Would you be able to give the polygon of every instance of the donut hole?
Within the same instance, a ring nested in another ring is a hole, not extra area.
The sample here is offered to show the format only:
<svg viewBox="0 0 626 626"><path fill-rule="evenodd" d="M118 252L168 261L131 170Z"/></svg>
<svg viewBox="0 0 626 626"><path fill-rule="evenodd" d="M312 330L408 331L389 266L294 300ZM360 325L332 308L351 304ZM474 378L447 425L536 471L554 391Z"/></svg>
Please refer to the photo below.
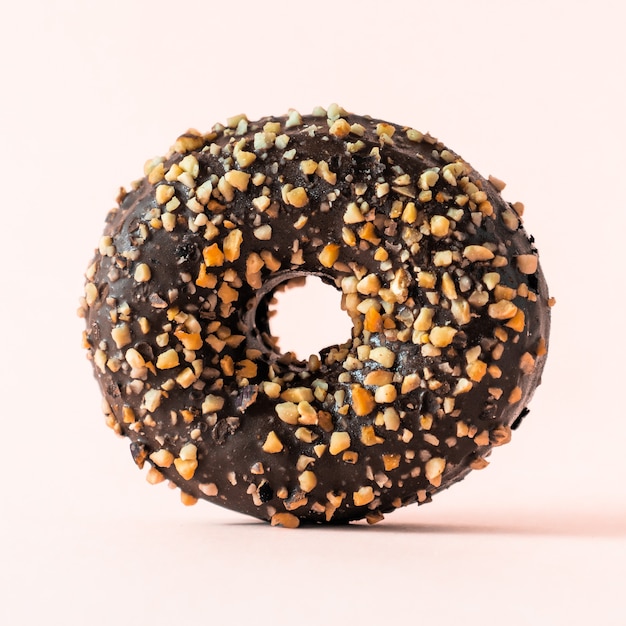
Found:
<svg viewBox="0 0 626 626"><path fill-rule="evenodd" d="M353 325L347 313L341 309L341 292L334 287L323 282L318 276L307 276L283 282L274 291L268 304L269 324L272 340L276 342L275 349L283 353L293 352L298 360L306 361L313 354L318 354L327 347L344 343L351 339Z"/></svg>

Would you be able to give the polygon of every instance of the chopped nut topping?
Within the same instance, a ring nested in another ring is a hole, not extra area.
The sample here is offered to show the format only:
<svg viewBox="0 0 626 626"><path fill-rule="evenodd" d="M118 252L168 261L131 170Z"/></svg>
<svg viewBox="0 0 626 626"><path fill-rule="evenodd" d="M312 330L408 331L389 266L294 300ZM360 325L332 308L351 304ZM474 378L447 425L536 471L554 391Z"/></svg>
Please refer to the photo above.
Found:
<svg viewBox="0 0 626 626"><path fill-rule="evenodd" d="M437 237L445 237L448 235L450 227L450 221L445 217L440 215L436 215L431 218L430 225L431 234Z"/></svg>
<svg viewBox="0 0 626 626"><path fill-rule="evenodd" d="M333 122L329 130L330 134L340 138L346 137L350 132L350 125L344 118L339 118Z"/></svg>
<svg viewBox="0 0 626 626"><path fill-rule="evenodd" d="M179 356L175 349L170 349L165 352L159 355L157 359L156 367L161 370L170 369L179 366Z"/></svg>
<svg viewBox="0 0 626 626"><path fill-rule="evenodd" d="M317 478L313 472L309 470L306 470L299 475L298 478L299 485L303 492L308 493L314 489L317 484Z"/></svg>
<svg viewBox="0 0 626 626"><path fill-rule="evenodd" d="M433 457L426 462L425 467L425 475L428 480L433 486L438 487L441 485L442 477L446 464L445 459L438 457Z"/></svg>
<svg viewBox="0 0 626 626"><path fill-rule="evenodd" d="M401 454L386 454L382 455L385 471L391 471L399 467L401 458Z"/></svg>
<svg viewBox="0 0 626 626"><path fill-rule="evenodd" d="M284 446L274 431L270 431L262 447L263 450L268 453L273 454L277 453L282 451Z"/></svg>
<svg viewBox="0 0 626 626"><path fill-rule="evenodd" d="M480 245L468 245L463 251L463 256L472 262L485 261L493 259L495 255L492 251L485 247Z"/></svg>
<svg viewBox="0 0 626 626"><path fill-rule="evenodd" d="M521 273L529 275L536 273L538 266L538 257L533 254L526 254L522 255L515 256L517 267Z"/></svg>
<svg viewBox="0 0 626 626"><path fill-rule="evenodd" d="M452 341L458 331L450 326L442 327L435 326L430 330L429 337L431 343L436 347L440 348L447 347Z"/></svg>
<svg viewBox="0 0 626 626"><path fill-rule="evenodd" d="M217 496L219 492L216 483L208 483L206 484L198 484L198 488L205 496L213 497Z"/></svg>
<svg viewBox="0 0 626 626"><path fill-rule="evenodd" d="M306 191L303 187L297 187L290 190L286 193L286 199L289 204L297 208L301 208L307 205L309 201Z"/></svg>
<svg viewBox="0 0 626 626"><path fill-rule="evenodd" d="M518 307L508 300L501 300L488 306L488 312L489 316L495 319L502 320L512 319L518 311Z"/></svg>
<svg viewBox="0 0 626 626"><path fill-rule="evenodd" d="M320 253L319 256L320 263L325 267L330 268L337 260L339 256L340 248L339 244L327 244Z"/></svg>
<svg viewBox="0 0 626 626"><path fill-rule="evenodd" d="M375 496L373 490L371 486L360 487L356 492L353 493L353 501L355 506L364 506L368 504L373 501Z"/></svg>
<svg viewBox="0 0 626 626"><path fill-rule="evenodd" d="M297 406L294 402L289 401L287 402L280 403L275 406L276 412L279 418L283 421L290 424L294 424L294 425L298 423L299 414Z"/></svg>
<svg viewBox="0 0 626 626"><path fill-rule="evenodd" d="M375 408L375 400L371 393L366 389L359 385L352 385L352 408L357 416L364 416L369 414ZM332 442L331 447L332 449Z"/></svg>
<svg viewBox="0 0 626 626"><path fill-rule="evenodd" d="M163 468L169 468L174 461L174 455L166 449L161 449L156 451L149 455L150 460L156 465Z"/></svg>
<svg viewBox="0 0 626 626"><path fill-rule="evenodd" d="M375 394L375 399L376 403L382 404L391 403L395 401L397 397L397 390L393 384L386 384L376 389Z"/></svg>
<svg viewBox="0 0 626 626"><path fill-rule="evenodd" d="M151 279L151 271L149 266L144 263L140 263L135 267L134 277L135 281L140 283L147 282Z"/></svg>
<svg viewBox="0 0 626 626"><path fill-rule="evenodd" d="M174 460L174 464L177 471L185 480L189 480L193 477L196 470L198 466L198 461L195 459L188 459L176 458Z"/></svg>
<svg viewBox="0 0 626 626"><path fill-rule="evenodd" d="M290 513L285 512L283 513L275 513L271 518L271 526L276 526L278 525L287 528L293 529L298 527L300 523L299 519L294 515Z"/></svg>
<svg viewBox="0 0 626 626"><path fill-rule="evenodd" d="M351 439L349 433L342 431L336 431L331 434L329 449L331 455L335 456L346 450L350 447L351 443Z"/></svg>
<svg viewBox="0 0 626 626"><path fill-rule="evenodd" d="M378 347L373 349L369 353L369 358L372 360L377 362L384 367L388 368L392 367L395 361L396 356L394 352L388 348L382 347Z"/></svg>
<svg viewBox="0 0 626 626"><path fill-rule="evenodd" d="M259 240L264 241L269 241L272 237L272 227L268 224L264 224L254 230L254 236Z"/></svg>

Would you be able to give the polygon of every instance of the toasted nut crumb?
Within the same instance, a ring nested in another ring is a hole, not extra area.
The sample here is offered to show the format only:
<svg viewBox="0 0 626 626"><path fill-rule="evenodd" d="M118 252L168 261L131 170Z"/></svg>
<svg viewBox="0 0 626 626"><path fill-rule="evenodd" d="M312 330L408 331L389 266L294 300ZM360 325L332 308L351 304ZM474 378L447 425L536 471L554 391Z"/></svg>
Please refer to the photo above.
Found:
<svg viewBox="0 0 626 626"><path fill-rule="evenodd" d="M346 137L350 132L350 125L344 118L339 118L334 121L329 130L330 134L340 138Z"/></svg>
<svg viewBox="0 0 626 626"><path fill-rule="evenodd" d="M151 271L149 266L145 263L141 263L136 266L134 273L134 280L140 283L149 281L151 278Z"/></svg>
<svg viewBox="0 0 626 626"><path fill-rule="evenodd" d="M252 204L257 210L262 212L266 210L270 206L271 202L269 197L265 196L258 196L252 200Z"/></svg>
<svg viewBox="0 0 626 626"><path fill-rule="evenodd" d="M368 504L373 501L375 496L373 490L372 486L361 487L358 491L353 492L353 501L355 506L364 506Z"/></svg>
<svg viewBox="0 0 626 626"><path fill-rule="evenodd" d="M495 255L492 251L485 247L480 245L470 245L465 247L463 251L463 256L472 262L483 261L489 260L493 259Z"/></svg>
<svg viewBox="0 0 626 626"><path fill-rule="evenodd" d="M488 313L490 317L501 320L510 319L514 317L519 309L511 301L505 300L499 300L499 301L488 306Z"/></svg>
<svg viewBox="0 0 626 626"><path fill-rule="evenodd" d="M371 332L381 332L383 329L383 319L380 313L373 306L368 309L365 315L364 324L364 330ZM376 384L374 383L365 383L368 384Z"/></svg>
<svg viewBox="0 0 626 626"><path fill-rule="evenodd" d="M321 264L325 267L330 268L338 259L341 246L339 244L331 243L325 246L320 253L318 257Z"/></svg>
<svg viewBox="0 0 626 626"><path fill-rule="evenodd" d="M279 403L275 406L275 410L279 418L286 423L294 425L298 424L299 413L297 407L295 403L290 401L286 401L288 402Z"/></svg>
<svg viewBox="0 0 626 626"><path fill-rule="evenodd" d="M243 172L239 170L230 170L223 175L228 184L240 191L246 191L250 180L250 174Z"/></svg>
<svg viewBox="0 0 626 626"><path fill-rule="evenodd" d="M490 439L493 443L494 446L500 446L509 443L512 437L512 431L510 426L504 425L500 425L491 432Z"/></svg>
<svg viewBox="0 0 626 626"><path fill-rule="evenodd" d="M476 445L481 446L486 446L490 444L489 434L487 430L483 430L478 434L474 436L474 441Z"/></svg>
<svg viewBox="0 0 626 626"><path fill-rule="evenodd" d="M525 315L522 309L518 309L514 316L505 324L505 326L514 330L521 333L524 329L525 325Z"/></svg>
<svg viewBox="0 0 626 626"><path fill-rule="evenodd" d="M310 175L314 174L319 164L314 160L309 159L301 161L300 166L300 170L306 175Z"/></svg>
<svg viewBox="0 0 626 626"><path fill-rule="evenodd" d="M394 352L388 348L380 346L370 350L369 355L370 359L377 362L383 366L388 368L392 367L395 361L396 356Z"/></svg>
<svg viewBox="0 0 626 626"><path fill-rule="evenodd" d="M313 431L308 428L302 426L295 430L295 435L297 439L306 443L311 443L319 437Z"/></svg>
<svg viewBox="0 0 626 626"><path fill-rule="evenodd" d="M384 123L378 123L376 127L376 132L377 136L382 137L380 136L385 135L388 137L392 137L395 132L395 127L390 124L382 122Z"/></svg>
<svg viewBox="0 0 626 626"><path fill-rule="evenodd" d="M111 331L111 335L118 349L122 348L131 343L130 327L124 323L120 325L115 327Z"/></svg>
<svg viewBox="0 0 626 626"><path fill-rule="evenodd" d="M365 219L359 207L355 202L348 203L348 205L344 213L343 218L344 223L348 224L352 224L359 223L365 221Z"/></svg>
<svg viewBox="0 0 626 626"><path fill-rule="evenodd" d="M286 195L286 199L289 204L297 208L301 208L307 205L309 201L309 199L305 189L302 187L297 187L288 191Z"/></svg>
<svg viewBox="0 0 626 626"><path fill-rule="evenodd" d="M245 168L252 164L256 160L256 156L254 153L241 150L237 153L236 158L237 163L241 168Z"/></svg>
<svg viewBox="0 0 626 626"><path fill-rule="evenodd" d="M380 386L388 384L392 382L393 377L393 373L390 371L380 369L374 370L368 373L364 380L364 384L370 386Z"/></svg>
<svg viewBox="0 0 626 626"><path fill-rule="evenodd" d="M366 515L366 520L369 525L373 525L382 521L383 521L384 517L383 513L377 510L371 512Z"/></svg>
<svg viewBox="0 0 626 626"><path fill-rule="evenodd" d="M438 457L433 457L426 462L425 467L425 475L428 480L433 486L438 487L441 485L442 478L441 477L444 471L446 464L445 459Z"/></svg>
<svg viewBox="0 0 626 626"><path fill-rule="evenodd" d="M176 469L182 478L186 480L190 480L193 476L198 466L198 461L195 459L187 459L177 458L173 460Z"/></svg>
<svg viewBox="0 0 626 626"><path fill-rule="evenodd" d="M242 232L240 229L233 229L228 233L223 242L223 250L224 256L227 261L232 262L238 259L240 255L240 250L243 239Z"/></svg>
<svg viewBox="0 0 626 626"><path fill-rule="evenodd" d="M494 289L499 283L501 278L499 273L495 272L489 272L483 275L483 281L487 287L490 291Z"/></svg>
<svg viewBox="0 0 626 626"><path fill-rule="evenodd" d="M522 255L517 255L516 260L517 267L519 271L525 274L530 275L534 274L537 270L538 266L538 257L533 254L526 254Z"/></svg>
<svg viewBox="0 0 626 626"><path fill-rule="evenodd" d="M257 228L253 232L254 236L259 240L264 241L269 241L272 237L272 227L268 224L264 224Z"/></svg>
<svg viewBox="0 0 626 626"><path fill-rule="evenodd" d="M383 413L383 422L386 430L395 431L399 430L400 424L400 417L398 413L395 408L391 407L386 407Z"/></svg>
<svg viewBox="0 0 626 626"><path fill-rule="evenodd" d="M179 457L183 460L193 460L197 458L197 448L195 444L189 443L182 447L179 453Z"/></svg>
<svg viewBox="0 0 626 626"><path fill-rule="evenodd" d="M156 451L149 455L150 460L156 465L160 467L167 468L171 466L174 461L174 456L169 450L161 449Z"/></svg>
<svg viewBox="0 0 626 626"><path fill-rule="evenodd" d="M445 217L440 215L436 215L431 218L430 222L430 226L431 234L437 237L444 237L448 235L450 226L450 221Z"/></svg>
<svg viewBox="0 0 626 626"><path fill-rule="evenodd" d="M281 399L288 401L295 402L303 402L301 401L312 402L313 400L313 394L312 390L308 387L294 387L289 389L288 389L281 393Z"/></svg>
<svg viewBox="0 0 626 626"><path fill-rule="evenodd" d="M145 367L146 363L144 359L138 351L133 348L131 348L126 351L125 356L126 360L133 369L140 369Z"/></svg>
<svg viewBox="0 0 626 626"><path fill-rule="evenodd" d="M164 481L165 479L164 475L155 468L151 467L148 471L146 475L146 480L149 484L153 485L158 484Z"/></svg>
<svg viewBox="0 0 626 626"><path fill-rule="evenodd" d="M536 356L538 357L545 356L547 353L547 345L545 339L541 337L538 342L536 350Z"/></svg>
<svg viewBox="0 0 626 626"><path fill-rule="evenodd" d="M535 366L535 360L529 352L525 352L520 359L519 365L521 370L525 375L530 374L534 370Z"/></svg>
<svg viewBox="0 0 626 626"><path fill-rule="evenodd" d="M453 392L455 396L458 395L469 392L473 388L473 383L465 378L459 378L455 387L454 392Z"/></svg>
<svg viewBox="0 0 626 626"><path fill-rule="evenodd" d="M480 382L487 372L487 364L480 360L475 360L467 365L466 370L469 377L472 381L476 382Z"/></svg>
<svg viewBox="0 0 626 626"><path fill-rule="evenodd" d="M266 452L270 454L274 454L282 451L284 446L274 431L270 431L267 436L262 448Z"/></svg>
<svg viewBox="0 0 626 626"><path fill-rule="evenodd" d="M522 391L521 387L517 386L511 391L511 392L508 398L508 402L511 404L515 403L521 400L522 396Z"/></svg>
<svg viewBox="0 0 626 626"><path fill-rule="evenodd" d="M369 391L360 385L352 385L352 408L357 416L364 416L369 414L375 408L375 399Z"/></svg>
<svg viewBox="0 0 626 626"><path fill-rule="evenodd" d="M202 405L202 413L204 414L213 413L222 409L224 405L224 398L220 396L210 394L206 396L206 397Z"/></svg>
<svg viewBox="0 0 626 626"><path fill-rule="evenodd" d="M165 204L174 196L175 188L168 184L162 184L156 187L155 194L155 198L158 204L161 205Z"/></svg>
<svg viewBox="0 0 626 626"><path fill-rule="evenodd" d="M222 266L224 261L224 255L217 244L217 243L211 244L213 245L208 246L203 249L203 254L204 262L207 267L211 267Z"/></svg>
<svg viewBox="0 0 626 626"><path fill-rule="evenodd" d="M375 394L375 402L381 404L390 403L394 402L397 396L397 392L395 386L392 384L386 384L376 389Z"/></svg>
<svg viewBox="0 0 626 626"><path fill-rule="evenodd" d="M198 488L205 496L213 497L218 495L218 486L214 483L208 483L204 484L199 484Z"/></svg>
<svg viewBox="0 0 626 626"><path fill-rule="evenodd" d="M470 468L476 470L478 470L483 469L489 465L489 462L485 459L481 457L479 457L475 459L470 463Z"/></svg>
<svg viewBox="0 0 626 626"><path fill-rule="evenodd" d="M368 274L357 283L357 291L362 294L367 295L376 295L380 290L381 286L379 278L376 274Z"/></svg>
<svg viewBox="0 0 626 626"><path fill-rule="evenodd" d="M430 169L423 172L420 176L418 180L418 187L422 190L427 191L436 184L439 179L439 174L434 169Z"/></svg>
<svg viewBox="0 0 626 626"><path fill-rule="evenodd" d="M448 326L441 327L435 326L430 331L429 335L430 343L437 348L447 347L452 341L458 330Z"/></svg>
<svg viewBox="0 0 626 626"><path fill-rule="evenodd" d="M490 175L488 177L489 182L494 186L494 188L499 192L500 192L506 187L506 183L500 179L494 176Z"/></svg>
<svg viewBox="0 0 626 626"><path fill-rule="evenodd" d="M366 425L361 427L361 436L360 438L362 443L367 446L371 446L385 442L383 438L377 436L373 425Z"/></svg>
<svg viewBox="0 0 626 626"><path fill-rule="evenodd" d="M281 387L278 383L265 381L263 384L263 392L270 398L275 399L279 397L281 391Z"/></svg>
<svg viewBox="0 0 626 626"><path fill-rule="evenodd" d="M335 456L346 450L350 447L351 443L351 439L349 433L342 431L336 431L331 434L329 449L330 454Z"/></svg>
<svg viewBox="0 0 626 626"><path fill-rule="evenodd" d="M203 343L202 338L199 332L193 333L187 333L181 330L178 330L174 332L175 337L182 343L185 349L190 350L198 350L202 347Z"/></svg>
<svg viewBox="0 0 626 626"><path fill-rule="evenodd" d="M458 297L453 279L448 272L444 272L442 279L442 283L441 288L444 295L452 301Z"/></svg>
<svg viewBox="0 0 626 626"><path fill-rule="evenodd" d="M162 370L169 369L179 366L179 358L178 354L175 349L170 349L165 352L159 355L157 359L156 366L157 368Z"/></svg>
<svg viewBox="0 0 626 626"><path fill-rule="evenodd" d="M433 264L437 267L447 267L452 264L453 258L452 251L448 250L436 251L433 257Z"/></svg>
<svg viewBox="0 0 626 626"><path fill-rule="evenodd" d="M270 520L271 526L281 526L285 528L293 529L298 527L300 523L299 519L294 515L290 513L284 512L280 512L273 515Z"/></svg>
<svg viewBox="0 0 626 626"><path fill-rule="evenodd" d="M400 466L401 454L383 454L382 457L385 471L390 471L395 469Z"/></svg>
<svg viewBox="0 0 626 626"><path fill-rule="evenodd" d="M314 489L317 484L317 478L314 473L310 470L306 470L298 476L298 480L300 487L305 493L309 493Z"/></svg>
<svg viewBox="0 0 626 626"><path fill-rule="evenodd" d="M416 389L420 386L421 379L418 373L409 374L403 377L403 381L401 387L401 394L405 395Z"/></svg>

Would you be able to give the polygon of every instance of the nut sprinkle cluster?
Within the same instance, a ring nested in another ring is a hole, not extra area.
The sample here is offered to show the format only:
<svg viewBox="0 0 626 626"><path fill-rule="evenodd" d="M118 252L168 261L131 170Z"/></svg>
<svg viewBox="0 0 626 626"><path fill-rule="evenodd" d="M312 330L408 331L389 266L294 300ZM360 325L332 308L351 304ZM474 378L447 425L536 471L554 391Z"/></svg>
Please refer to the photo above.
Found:
<svg viewBox="0 0 626 626"><path fill-rule="evenodd" d="M80 311L86 321L84 344L103 392L106 422L116 433L129 437L132 456L140 468L149 463L148 482L169 481L180 488L183 503L191 505L201 498L288 528L305 522L336 523L366 518L372 524L397 507L430 501L432 495L464 477L471 470L485 467L492 447L508 442L538 384L547 352L551 301L532 241L522 227L522 205L505 203L500 194L503 182L484 178L432 136L404 126L350 114L335 104L305 116L291 109L286 116L251 121L241 114L203 134L192 129L180 136L166 156L147 161L143 178L121 192L118 206L110 211L95 257L89 267ZM275 290L310 274L337 288L353 324L352 337L303 361L279 350L268 324L268 304Z"/></svg>

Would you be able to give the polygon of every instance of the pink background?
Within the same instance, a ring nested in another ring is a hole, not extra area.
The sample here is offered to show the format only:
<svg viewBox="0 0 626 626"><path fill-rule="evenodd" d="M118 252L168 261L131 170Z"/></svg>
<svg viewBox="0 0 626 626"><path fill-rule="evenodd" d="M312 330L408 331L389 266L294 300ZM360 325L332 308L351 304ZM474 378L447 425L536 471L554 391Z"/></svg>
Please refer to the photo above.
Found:
<svg viewBox="0 0 626 626"><path fill-rule="evenodd" d="M0 544L0 624L106 625L343 623L530 624L625 624L626 548L626 417L624 407L624 275L626 107L622 3L601 0L388 2L266 2L29 0L3 3L0 24L1 263L0 346L3 481ZM549 362L530 414L509 445L494 452L491 464L424 507L399 510L377 526L289 531L273 528L204 503L186 509L166 486L150 487L131 461L127 443L116 439L102 423L99 394L80 346L82 323L75 316L84 271L119 187L140 176L145 159L164 152L179 133L192 126L203 130L241 111L251 118L332 103L434 133L483 172L506 180L505 198L526 204L525 225L535 237L556 305Z"/></svg>

